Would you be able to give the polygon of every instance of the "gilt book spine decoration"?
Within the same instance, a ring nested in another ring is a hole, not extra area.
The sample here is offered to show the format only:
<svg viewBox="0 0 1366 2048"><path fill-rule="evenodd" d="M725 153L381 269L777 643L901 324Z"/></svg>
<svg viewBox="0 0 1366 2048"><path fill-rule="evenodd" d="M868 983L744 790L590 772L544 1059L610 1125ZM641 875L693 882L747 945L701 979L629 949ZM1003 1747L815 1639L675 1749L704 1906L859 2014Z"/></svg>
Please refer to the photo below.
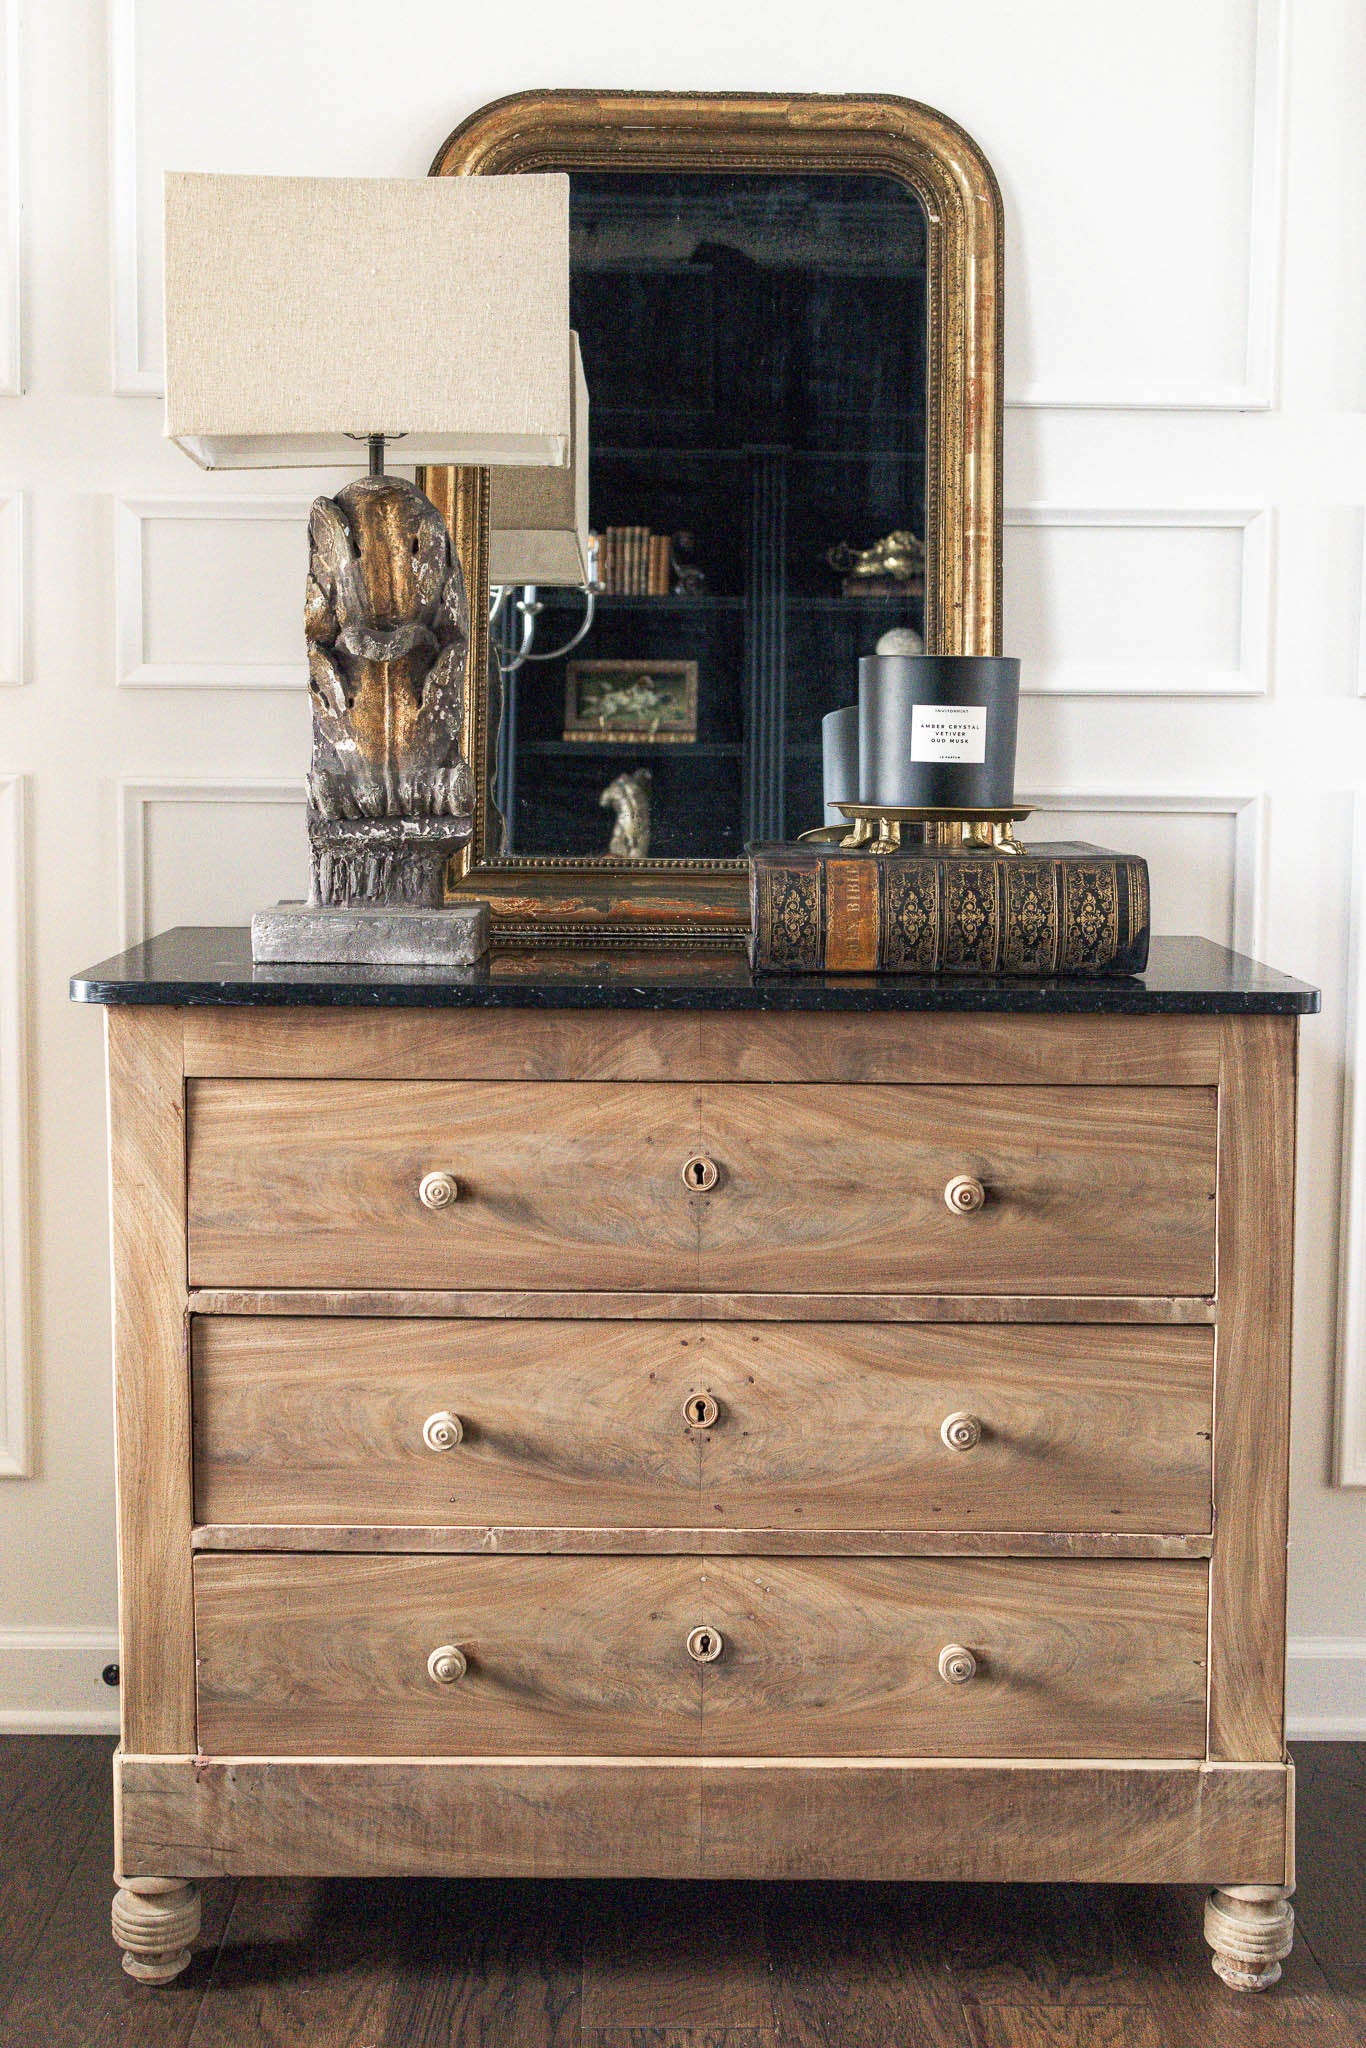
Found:
<svg viewBox="0 0 1366 2048"><path fill-rule="evenodd" d="M762 972L974 973L1031 976L1141 972L1147 961L1149 938L1149 880L1146 860L1077 842L982 854L914 848L881 855L783 843L751 847L751 966Z"/></svg>

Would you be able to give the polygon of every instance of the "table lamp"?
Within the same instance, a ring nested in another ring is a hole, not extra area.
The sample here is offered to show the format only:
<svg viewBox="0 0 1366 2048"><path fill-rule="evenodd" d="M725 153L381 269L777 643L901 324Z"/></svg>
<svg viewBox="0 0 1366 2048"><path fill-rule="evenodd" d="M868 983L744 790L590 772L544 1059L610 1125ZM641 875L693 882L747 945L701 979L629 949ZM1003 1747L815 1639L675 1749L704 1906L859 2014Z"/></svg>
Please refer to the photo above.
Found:
<svg viewBox="0 0 1366 2048"><path fill-rule="evenodd" d="M259 912L252 925L257 960L340 960L403 965L466 965L487 949L487 905L444 903L446 864L473 831L473 783L462 749L470 614L462 571L440 512L412 482L385 474L385 441L400 440L403 461L560 472L572 491L575 412L581 413L579 467L586 468L586 396L568 317L568 178L561 174L469 179L325 179L170 173L165 184L166 434L205 468L347 465L367 447L369 473L312 505L305 613L313 719L312 765L307 787L312 876L309 904ZM561 550L567 547L563 489L555 500Z"/></svg>

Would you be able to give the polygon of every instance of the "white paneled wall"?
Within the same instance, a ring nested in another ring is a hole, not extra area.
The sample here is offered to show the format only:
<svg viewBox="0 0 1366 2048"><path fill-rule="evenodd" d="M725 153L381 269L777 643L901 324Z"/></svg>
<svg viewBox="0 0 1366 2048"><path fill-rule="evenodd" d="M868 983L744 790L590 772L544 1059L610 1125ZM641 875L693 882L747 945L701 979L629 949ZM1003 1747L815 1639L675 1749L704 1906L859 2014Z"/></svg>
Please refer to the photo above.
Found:
<svg viewBox="0 0 1366 2048"><path fill-rule="evenodd" d="M1027 694L1258 695L1267 690L1274 516L1270 510L1124 509L1031 506L1006 509L1004 539L1005 641L1022 659L1021 689Z"/></svg>
<svg viewBox="0 0 1366 2048"><path fill-rule="evenodd" d="M115 504L115 586L118 683L137 687L284 688L297 692L308 683L302 628L301 565L306 559L309 499L211 495L206 491L193 498L118 499Z"/></svg>
<svg viewBox="0 0 1366 2048"><path fill-rule="evenodd" d="M1007 214L1007 645L1025 660L1018 783L1037 805L1035 837L1096 837L1149 855L1157 930L1202 932L1321 983L1326 1006L1304 1033L1292 1595L1293 1697L1303 1727L1366 1730L1366 966L1348 956L1366 817L1366 264L1366 15L1355 0L1157 0L1126 9L1080 0L853 0L834 25L822 0L789 0L781 11L696 0L675 33L635 0L601 0L587 13L545 0L508 0L496 11L427 0L379 10L367 1L31 0L20 47L17 0L0 3L0 686L0 773L0 1474L0 1723L92 1726L114 1609L100 1020L64 1000L69 971L169 923L235 921L306 880L301 787L308 735L301 628L305 506L322 476L203 477L160 437L159 186L164 167L421 176L448 129L484 100L536 84L900 92L941 106L977 136L1001 179ZM1362 1070L1343 1145L1343 1077L1349 1054Z"/></svg>
<svg viewBox="0 0 1366 2048"><path fill-rule="evenodd" d="M25 653L26 591L24 529L24 498L19 492L0 497L0 687L20 685L25 681Z"/></svg>
<svg viewBox="0 0 1366 2048"><path fill-rule="evenodd" d="M22 777L0 774L0 1477L22 1477L29 1472L29 1394L31 1345L28 1258L28 1126L26 902L24 862L25 792Z"/></svg>

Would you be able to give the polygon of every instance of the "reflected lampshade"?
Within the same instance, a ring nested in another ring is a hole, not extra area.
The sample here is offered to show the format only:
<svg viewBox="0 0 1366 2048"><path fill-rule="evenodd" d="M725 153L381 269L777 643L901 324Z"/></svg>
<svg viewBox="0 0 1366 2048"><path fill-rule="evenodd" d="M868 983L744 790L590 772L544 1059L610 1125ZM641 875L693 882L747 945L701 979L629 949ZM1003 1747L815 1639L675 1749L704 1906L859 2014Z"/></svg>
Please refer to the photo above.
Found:
<svg viewBox="0 0 1366 2048"><path fill-rule="evenodd" d="M571 334L571 443L569 467L503 466L492 468L490 480L490 584L584 588L590 583L588 486L589 402L577 335Z"/></svg>

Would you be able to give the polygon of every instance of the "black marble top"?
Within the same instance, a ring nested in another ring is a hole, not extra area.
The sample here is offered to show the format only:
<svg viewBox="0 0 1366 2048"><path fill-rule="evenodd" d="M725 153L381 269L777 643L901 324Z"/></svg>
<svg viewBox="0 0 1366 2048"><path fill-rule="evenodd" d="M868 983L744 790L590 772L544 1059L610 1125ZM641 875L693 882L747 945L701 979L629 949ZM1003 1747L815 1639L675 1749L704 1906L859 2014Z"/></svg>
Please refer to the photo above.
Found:
<svg viewBox="0 0 1366 2048"><path fill-rule="evenodd" d="M857 975L755 976L738 948L657 950L524 947L500 949L475 968L448 970L314 966L253 966L247 927L178 927L73 976L69 989L74 1000L101 1004L785 1011L978 1011L1092 1014L1305 1014L1320 1009L1318 990L1202 938L1154 938L1148 969L1140 976L1057 978Z"/></svg>

